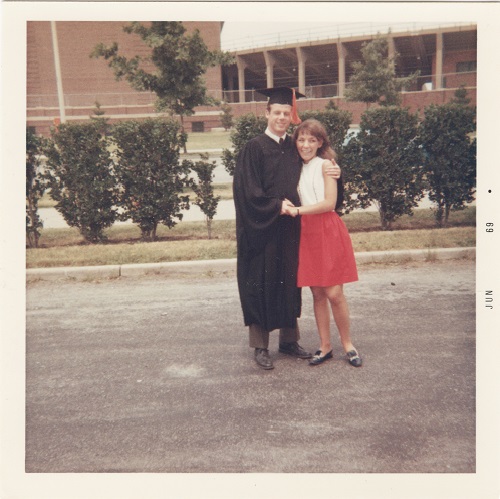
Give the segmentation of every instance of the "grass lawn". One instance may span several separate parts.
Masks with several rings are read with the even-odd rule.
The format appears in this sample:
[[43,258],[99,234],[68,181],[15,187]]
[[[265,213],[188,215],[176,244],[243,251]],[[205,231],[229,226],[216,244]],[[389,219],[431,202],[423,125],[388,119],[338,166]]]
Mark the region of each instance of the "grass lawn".
[[188,139],[186,144],[188,153],[193,150],[222,149],[233,147],[230,138],[230,131],[208,131],[206,132],[194,132],[188,134]]
[[[208,240],[205,222],[181,222],[171,229],[162,226],[158,228],[158,242],[145,242],[141,241],[139,228],[134,225],[117,225],[106,231],[108,243],[91,245],[84,242],[76,228],[43,229],[39,249],[27,249],[27,268],[167,262],[171,261],[232,258],[236,257],[235,224],[234,220],[227,221],[214,221],[212,228],[212,239]],[[435,229],[431,210],[416,210],[413,217],[403,217],[396,222],[392,231],[378,231],[378,213],[360,212],[347,215],[343,218],[351,234],[355,252],[458,247],[475,246],[476,237],[475,220],[475,206],[459,212],[454,212],[450,217],[451,228]]]
[[[27,268],[101,265],[182,261],[236,258],[236,243],[234,238],[221,239],[172,239],[148,243],[140,242],[116,242],[111,244],[54,246],[27,250]],[[475,227],[456,227],[455,228],[381,232],[352,233],[353,246],[356,252],[455,247],[467,247],[475,245]]]

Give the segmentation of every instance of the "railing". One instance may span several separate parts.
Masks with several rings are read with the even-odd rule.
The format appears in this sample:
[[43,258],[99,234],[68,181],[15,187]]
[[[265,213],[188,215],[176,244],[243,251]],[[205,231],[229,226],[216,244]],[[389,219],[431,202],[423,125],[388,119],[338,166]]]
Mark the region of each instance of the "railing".
[[[467,87],[476,87],[477,83],[477,72],[452,73],[442,74],[441,89],[453,89],[458,88],[463,85]],[[306,98],[331,98],[339,96],[339,86],[337,82],[333,84],[306,86],[305,91]],[[422,75],[417,78],[416,82],[406,89],[407,92],[437,90],[437,75]],[[250,90],[245,90],[245,102],[257,102],[264,101],[267,99],[254,89]],[[238,89],[233,91],[223,91],[223,97],[226,102],[232,103],[236,103],[240,102]],[[350,82],[346,82],[345,88],[348,88]]]
[[[131,92],[129,93],[100,93],[82,94],[64,94],[64,103],[66,108],[76,107],[74,108],[82,107],[86,109],[90,107],[95,107],[97,102],[101,106],[111,107],[144,106],[149,106],[154,104],[156,97],[154,93],[148,92]],[[27,95],[27,109],[59,107],[58,98],[57,94]]]
[[[83,108],[85,113],[94,108],[97,101],[103,110],[114,107],[131,107],[135,106],[144,107],[153,106],[155,99],[155,94],[148,92],[135,92],[136,93],[70,94],[65,94],[65,108]],[[453,73],[442,74],[441,88],[446,89],[458,88],[462,85],[469,87],[476,87],[477,73],[473,72]],[[327,98],[338,97],[339,93],[338,83],[323,85],[306,86],[305,92],[306,98]],[[27,108],[31,110],[39,108],[58,108],[57,94],[46,94],[44,95],[27,95]],[[425,91],[437,89],[436,75],[421,75],[417,80],[407,91]],[[232,103],[239,103],[239,90],[208,90],[207,92],[210,97]],[[257,102],[266,101],[265,97],[254,89],[249,89],[245,92],[245,102]],[[347,88],[350,83],[345,83]]]
[[341,23],[337,24],[331,23],[314,23],[313,28],[285,31],[264,35],[241,37],[226,41],[223,27],[221,35],[221,46],[223,50],[232,52],[247,49],[278,46],[285,44],[353,37],[358,36],[375,35],[379,33],[386,34],[390,31],[392,34],[406,32],[416,32],[431,29],[470,26],[475,24],[469,22],[453,23],[430,22],[382,23],[375,23],[361,22],[359,23]]
[[[66,108],[82,108],[86,109],[96,107],[96,102],[102,107],[110,107],[153,106],[156,100],[156,94],[149,92],[132,92],[128,93],[110,93],[68,94],[64,94],[64,104]],[[56,108],[59,106],[57,94],[32,94],[27,96],[27,109],[46,108]],[[223,99],[223,90],[208,90],[207,92],[210,97],[219,100]]]

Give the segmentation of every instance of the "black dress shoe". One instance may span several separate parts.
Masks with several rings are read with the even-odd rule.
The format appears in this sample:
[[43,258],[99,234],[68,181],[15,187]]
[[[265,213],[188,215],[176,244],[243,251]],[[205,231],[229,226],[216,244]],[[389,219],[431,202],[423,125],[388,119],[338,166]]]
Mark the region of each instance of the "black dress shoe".
[[362,359],[360,358],[358,353],[354,350],[353,350],[346,353],[348,361],[351,365],[355,367],[359,367],[362,366]]
[[267,349],[257,348],[255,348],[255,352],[254,354],[256,363],[262,368],[267,370],[275,368],[274,367],[274,366]]
[[291,343],[280,343],[279,348],[279,352],[283,353],[304,359],[312,358],[312,354],[306,351],[296,342]]
[[332,351],[332,350],[322,356],[321,354],[321,350],[318,350],[315,354],[311,361],[310,360],[309,365],[318,365],[329,359],[333,358]]

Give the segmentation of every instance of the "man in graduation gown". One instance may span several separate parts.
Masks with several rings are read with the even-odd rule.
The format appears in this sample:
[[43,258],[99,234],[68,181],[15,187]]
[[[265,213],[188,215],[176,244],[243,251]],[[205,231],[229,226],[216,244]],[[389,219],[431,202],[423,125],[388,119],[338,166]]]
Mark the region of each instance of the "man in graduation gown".
[[269,97],[266,113],[268,124],[266,131],[248,142],[239,154],[235,170],[233,185],[236,214],[237,258],[237,279],[245,326],[249,326],[250,347],[255,349],[255,360],[260,367],[270,370],[274,367],[268,351],[270,330],[280,329],[279,351],[301,358],[311,358],[311,354],[298,345],[299,333],[296,321],[301,312],[301,290],[296,285],[300,231],[300,218],[291,216],[294,206],[301,205],[297,190],[301,167],[298,154],[286,132],[292,120],[301,123],[296,112],[295,97],[304,97],[287,87],[272,89],[265,89],[258,91]]

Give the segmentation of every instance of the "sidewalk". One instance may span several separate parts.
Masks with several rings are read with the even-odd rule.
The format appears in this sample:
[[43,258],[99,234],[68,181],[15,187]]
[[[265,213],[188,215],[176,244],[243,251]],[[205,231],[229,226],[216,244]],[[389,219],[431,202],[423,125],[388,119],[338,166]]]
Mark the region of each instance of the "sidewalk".
[[[27,281],[68,279],[79,280],[106,278],[131,277],[141,275],[164,275],[168,276],[183,275],[199,275],[211,273],[223,274],[234,271],[236,267],[236,259],[220,259],[216,260],[186,261],[158,263],[115,265],[84,267],[66,267],[27,269],[26,274]],[[357,265],[375,263],[404,263],[410,261],[427,261],[457,259],[474,259],[476,251],[474,246],[464,248],[446,248],[371,252],[355,253]]]

